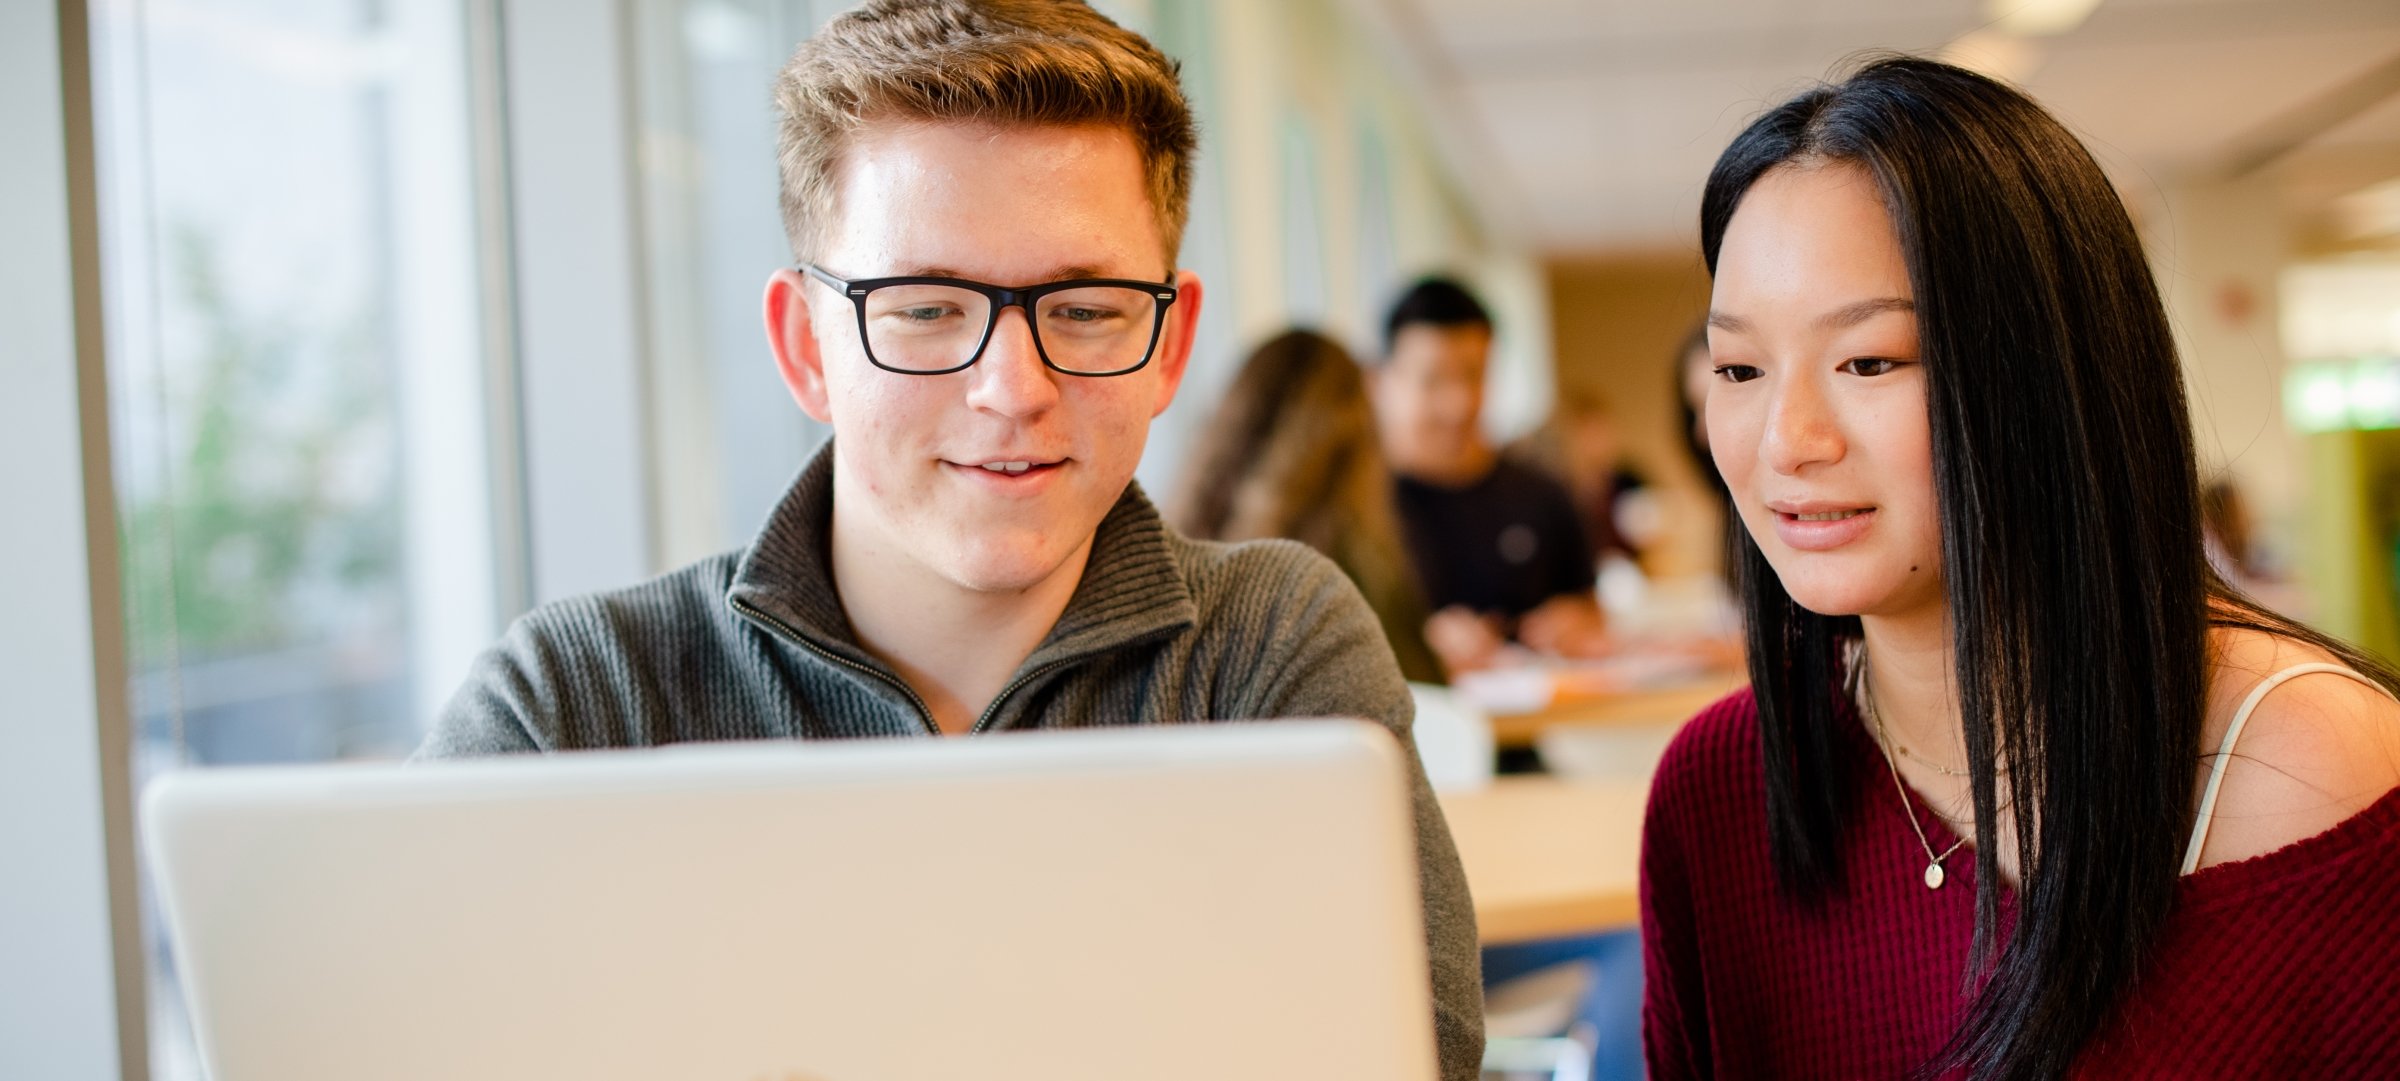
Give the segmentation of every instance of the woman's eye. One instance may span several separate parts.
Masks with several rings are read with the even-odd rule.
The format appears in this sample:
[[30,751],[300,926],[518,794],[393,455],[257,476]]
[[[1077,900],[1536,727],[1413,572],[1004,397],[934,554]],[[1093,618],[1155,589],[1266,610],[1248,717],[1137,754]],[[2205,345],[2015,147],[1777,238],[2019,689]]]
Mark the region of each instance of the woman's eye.
[[1870,357],[1858,357],[1845,362],[1839,369],[1861,377],[1871,377],[1887,374],[1897,368],[1900,362],[1884,358]]
[[1716,375],[1728,382],[1739,383],[1758,378],[1762,374],[1758,368],[1752,366],[1736,364],[1716,365],[1713,370]]

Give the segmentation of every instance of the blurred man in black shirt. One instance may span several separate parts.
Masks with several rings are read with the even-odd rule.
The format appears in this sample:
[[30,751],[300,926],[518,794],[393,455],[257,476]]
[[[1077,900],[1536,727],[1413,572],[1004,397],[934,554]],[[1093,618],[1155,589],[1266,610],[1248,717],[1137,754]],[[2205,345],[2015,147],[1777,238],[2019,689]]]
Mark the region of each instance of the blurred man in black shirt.
[[1383,449],[1397,479],[1397,500],[1406,540],[1434,614],[1426,638],[1453,673],[1484,666],[1508,638],[1549,653],[1593,653],[1600,648],[1602,620],[1594,595],[1594,559],[1569,495],[1559,481],[1503,460],[1480,426],[1493,325],[1485,306],[1455,281],[1429,277],[1402,294],[1386,320],[1383,356],[1370,382]]

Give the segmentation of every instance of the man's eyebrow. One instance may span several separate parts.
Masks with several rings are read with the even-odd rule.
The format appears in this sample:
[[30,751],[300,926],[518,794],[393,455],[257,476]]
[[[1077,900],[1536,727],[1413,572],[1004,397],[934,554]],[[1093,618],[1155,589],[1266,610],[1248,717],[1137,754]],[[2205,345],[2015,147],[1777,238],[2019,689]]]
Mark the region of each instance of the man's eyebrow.
[[1711,309],[1706,317],[1706,325],[1733,333],[1745,333],[1751,328],[1748,321],[1736,315]]
[[[1110,277],[1097,267],[1078,264],[1052,268],[1047,274],[1032,282],[990,283],[1008,286],[1018,286],[1060,281]],[[966,280],[981,280],[954,268],[940,265],[920,264],[903,266],[893,277],[939,277]]]
[[1834,310],[1816,320],[1819,327],[1830,329],[1841,329],[1857,325],[1875,316],[1889,312],[1913,313],[1915,308],[1912,300],[1901,297],[1884,297],[1856,302]]

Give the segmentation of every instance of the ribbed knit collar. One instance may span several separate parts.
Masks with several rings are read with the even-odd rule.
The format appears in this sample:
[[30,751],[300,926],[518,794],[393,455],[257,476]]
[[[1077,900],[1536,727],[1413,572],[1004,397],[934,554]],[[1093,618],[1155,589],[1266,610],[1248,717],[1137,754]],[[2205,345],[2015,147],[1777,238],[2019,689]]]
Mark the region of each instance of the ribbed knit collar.
[[[1197,610],[1171,545],[1168,527],[1137,484],[1130,484],[1098,526],[1084,575],[1056,624],[1023,664],[1020,672],[1089,658],[1196,624]],[[834,442],[828,439],[802,470],[737,566],[726,600],[738,610],[755,610],[816,648],[897,679],[890,669],[860,646],[845,614],[830,568],[830,532],[833,507]]]

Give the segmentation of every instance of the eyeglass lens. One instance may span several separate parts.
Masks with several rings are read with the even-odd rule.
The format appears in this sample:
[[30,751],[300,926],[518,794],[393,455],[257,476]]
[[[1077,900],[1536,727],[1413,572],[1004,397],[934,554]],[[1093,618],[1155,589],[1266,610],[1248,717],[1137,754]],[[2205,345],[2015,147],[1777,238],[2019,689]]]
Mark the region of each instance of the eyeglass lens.
[[[880,365],[908,371],[935,372],[958,368],[971,360],[992,319],[992,300],[981,293],[952,286],[917,284],[878,287],[865,297],[864,314],[867,347]],[[1042,351],[1053,365],[1070,372],[1106,374],[1138,367],[1147,357],[1156,328],[1156,300],[1151,292],[1128,287],[1093,286],[1048,293],[1036,300],[1033,324]]]

